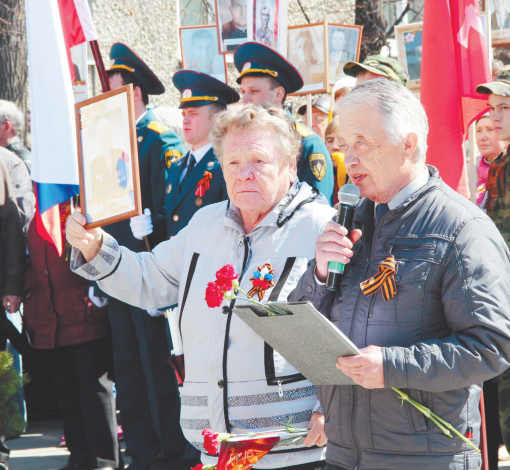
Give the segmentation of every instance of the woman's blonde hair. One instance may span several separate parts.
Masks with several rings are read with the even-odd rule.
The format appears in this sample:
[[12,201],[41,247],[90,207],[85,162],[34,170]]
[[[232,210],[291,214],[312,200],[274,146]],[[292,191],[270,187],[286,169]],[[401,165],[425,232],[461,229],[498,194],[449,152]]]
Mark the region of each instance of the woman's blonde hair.
[[224,142],[228,133],[239,131],[244,132],[259,129],[269,129],[274,133],[279,152],[288,164],[299,155],[301,148],[301,137],[294,127],[294,123],[282,109],[267,105],[260,105],[249,103],[240,109],[226,110],[215,115],[215,122],[210,135],[215,155],[222,164]]

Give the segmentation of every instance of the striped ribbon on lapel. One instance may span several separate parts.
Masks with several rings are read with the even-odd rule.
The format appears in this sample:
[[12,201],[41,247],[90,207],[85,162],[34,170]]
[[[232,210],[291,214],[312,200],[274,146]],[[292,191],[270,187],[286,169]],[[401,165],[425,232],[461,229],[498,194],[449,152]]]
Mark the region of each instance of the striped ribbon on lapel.
[[370,296],[382,289],[383,300],[387,301],[394,297],[397,290],[395,281],[396,263],[393,255],[389,255],[378,267],[378,273],[374,276],[360,283],[360,287],[362,291],[366,296]]

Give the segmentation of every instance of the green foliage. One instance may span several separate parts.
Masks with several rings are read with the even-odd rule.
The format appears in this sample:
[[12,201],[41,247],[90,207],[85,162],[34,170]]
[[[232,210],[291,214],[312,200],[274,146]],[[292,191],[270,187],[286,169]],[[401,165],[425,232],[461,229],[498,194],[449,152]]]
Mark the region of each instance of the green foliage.
[[11,355],[4,351],[0,351],[0,434],[6,436],[13,436],[21,433],[25,427],[25,423],[19,408],[18,404],[9,401],[10,397],[16,393],[21,387],[29,381],[27,374],[23,374],[21,378],[13,366],[13,359]]

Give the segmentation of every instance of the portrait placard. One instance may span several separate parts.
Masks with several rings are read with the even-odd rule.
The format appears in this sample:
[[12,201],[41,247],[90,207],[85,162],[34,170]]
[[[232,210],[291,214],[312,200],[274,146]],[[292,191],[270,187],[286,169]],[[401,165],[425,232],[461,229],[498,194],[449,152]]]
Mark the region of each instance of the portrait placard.
[[253,18],[253,0],[215,0],[216,18],[217,24],[219,51],[223,54],[233,53],[238,46],[247,42],[253,40],[253,28],[249,28]]
[[324,93],[328,91],[328,73],[327,36],[327,24],[324,22],[320,23],[292,26],[288,27],[288,59],[298,70],[302,75],[304,83],[303,87],[291,95],[299,95],[315,93]]
[[209,75],[226,84],[227,84],[227,68],[224,56],[219,52],[218,31],[215,25],[184,27],[180,28],[180,37],[182,60],[182,68],[201,72]]
[[87,220],[87,229],[106,225],[138,215],[142,214],[139,178],[138,159],[132,83],[123,87],[75,104],[76,127],[77,135],[81,209]]
[[287,0],[253,0],[253,18],[252,22],[253,32],[253,40],[272,47],[285,57],[287,56],[287,11],[288,5]]
[[422,40],[423,22],[399,26],[395,27],[396,46],[397,46],[398,61],[404,68],[408,74],[409,78],[407,86],[410,90],[416,93],[420,92],[422,53]]
[[490,17],[492,41],[493,47],[500,46],[506,46],[510,45],[510,0],[486,0],[485,5],[490,13]]
[[327,43],[329,75],[329,85],[334,86],[337,81],[346,76],[343,71],[344,65],[348,62],[360,60],[359,59],[363,26],[356,26],[339,24],[327,23]]
[[71,56],[74,68],[75,77],[73,81],[73,86],[74,102],[76,103],[84,100],[88,98],[88,80],[87,57],[87,52],[88,42],[83,43],[70,48]]

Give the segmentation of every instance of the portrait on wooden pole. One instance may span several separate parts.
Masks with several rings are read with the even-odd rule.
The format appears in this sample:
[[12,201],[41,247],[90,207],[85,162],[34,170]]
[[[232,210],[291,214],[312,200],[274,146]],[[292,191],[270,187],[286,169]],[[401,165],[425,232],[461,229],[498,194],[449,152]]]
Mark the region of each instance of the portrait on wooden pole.
[[80,180],[80,197],[81,209],[88,222],[86,229],[105,225],[129,218],[142,213],[141,203],[137,147],[132,84],[126,86],[81,102],[75,105],[77,132],[79,174]]

